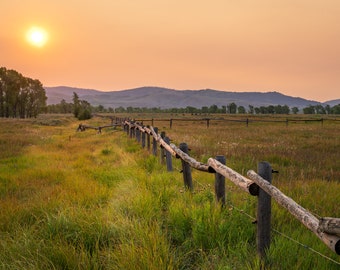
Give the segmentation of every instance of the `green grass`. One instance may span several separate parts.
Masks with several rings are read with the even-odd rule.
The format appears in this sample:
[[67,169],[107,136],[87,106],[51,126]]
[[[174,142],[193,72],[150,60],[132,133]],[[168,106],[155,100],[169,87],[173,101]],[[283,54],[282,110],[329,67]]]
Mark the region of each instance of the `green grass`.
[[[154,157],[119,129],[104,129],[101,135],[92,130],[75,132],[79,123],[71,116],[57,115],[49,116],[43,115],[36,119],[28,120],[0,119],[0,269],[258,269],[261,264],[256,253],[256,225],[252,224],[256,211],[256,198],[248,195],[226,180],[227,204],[223,211],[215,201],[213,175],[193,170],[194,192],[185,191],[180,170],[180,160],[173,159],[174,172],[166,172],[166,167],[159,162],[159,157]],[[160,126],[176,145],[185,141],[191,149],[190,155],[201,161],[222,154],[227,157],[227,165],[245,175],[248,169],[256,170],[258,161],[267,160],[281,173],[273,175],[273,183],[305,208],[318,215],[340,217],[338,204],[339,178],[339,123],[299,123],[286,126],[280,123],[273,125],[254,123],[247,128],[244,124],[230,123],[219,125],[212,124],[208,130],[204,124],[176,122],[171,130],[165,122]],[[305,248],[273,232],[271,245],[266,262],[266,269],[338,269],[338,265],[316,255]],[[272,220],[273,228],[318,251],[338,261],[340,257],[331,251],[314,235],[273,201]],[[94,126],[108,123],[103,119],[94,118],[86,123]]]

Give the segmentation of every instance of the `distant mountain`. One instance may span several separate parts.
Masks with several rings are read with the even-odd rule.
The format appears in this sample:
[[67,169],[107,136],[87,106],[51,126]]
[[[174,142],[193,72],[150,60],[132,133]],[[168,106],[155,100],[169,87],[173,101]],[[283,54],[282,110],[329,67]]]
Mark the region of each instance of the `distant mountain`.
[[[84,99],[94,106],[102,105],[107,108],[110,107],[114,108],[121,107],[146,107],[150,108],[154,107],[165,108],[184,108],[188,106],[199,108],[206,106],[216,105],[219,107],[226,106],[233,102],[239,106],[243,106],[247,108],[250,104],[256,107],[274,105],[287,105],[290,107],[295,107],[302,108],[311,105],[324,104],[319,102],[305,99],[298,97],[293,97],[282,94],[278,92],[268,92],[264,93],[258,92],[228,92],[209,89],[199,90],[178,90],[156,87],[144,87],[126,90],[105,92],[91,89],[84,89],[61,86],[56,87],[45,87],[46,92],[48,99],[47,104],[57,104],[63,99],[68,102],[72,102],[73,92],[77,93],[80,99]],[[340,100],[335,100],[324,103],[332,106],[338,104]]]
[[340,104],[340,99],[334,99],[336,100],[332,100],[325,102],[324,103],[324,104],[329,105],[332,107],[336,105]]

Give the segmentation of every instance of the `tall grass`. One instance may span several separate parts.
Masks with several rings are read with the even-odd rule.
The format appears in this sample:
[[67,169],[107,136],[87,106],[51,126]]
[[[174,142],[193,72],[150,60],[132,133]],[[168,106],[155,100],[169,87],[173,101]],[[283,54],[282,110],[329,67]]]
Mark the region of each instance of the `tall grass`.
[[[70,116],[42,116],[34,120],[0,120],[1,147],[0,160],[0,269],[252,269],[261,267],[256,252],[256,225],[252,224],[256,209],[256,198],[248,196],[227,181],[227,206],[222,210],[215,200],[213,189],[214,176],[193,170],[194,192],[190,193],[184,190],[179,160],[174,160],[175,172],[170,173],[159,163],[159,157],[154,157],[118,129],[104,129],[101,135],[92,130],[76,133],[79,123]],[[208,157],[220,154],[226,155],[229,166],[244,173],[249,169],[256,169],[257,162],[266,159],[280,172],[272,182],[299,203],[318,215],[340,217],[338,206],[339,174],[338,125],[298,124],[289,126],[260,124],[247,127],[237,124],[202,126],[196,122],[176,125],[171,130],[164,123],[163,128],[176,144],[187,142],[192,150],[190,154],[198,160],[206,161]],[[291,241],[273,232],[271,248],[268,252],[266,269],[338,269],[337,265],[320,257]],[[334,259],[340,260],[312,234],[275,203],[273,203],[273,227],[278,230]],[[88,124],[94,125],[107,124],[104,119],[91,119]]]

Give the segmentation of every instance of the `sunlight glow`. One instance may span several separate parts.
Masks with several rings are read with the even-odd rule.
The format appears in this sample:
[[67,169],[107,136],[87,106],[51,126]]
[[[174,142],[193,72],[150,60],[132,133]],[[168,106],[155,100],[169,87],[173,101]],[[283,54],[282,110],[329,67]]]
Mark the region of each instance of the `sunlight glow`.
[[28,30],[26,38],[28,42],[32,45],[38,47],[43,47],[46,43],[48,38],[48,34],[43,28],[37,27],[32,27]]

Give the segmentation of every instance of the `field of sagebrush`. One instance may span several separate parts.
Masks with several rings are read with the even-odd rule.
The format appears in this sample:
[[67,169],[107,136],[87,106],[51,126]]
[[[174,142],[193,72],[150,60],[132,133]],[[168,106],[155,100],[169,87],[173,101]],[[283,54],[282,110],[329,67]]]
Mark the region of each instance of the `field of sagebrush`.
[[[214,175],[193,170],[194,192],[184,191],[180,160],[174,159],[174,172],[167,172],[165,166],[160,164],[159,156],[155,157],[124,133],[120,127],[104,129],[101,135],[92,130],[76,132],[79,122],[70,115],[42,115],[34,120],[0,119],[0,269],[253,269],[261,267],[256,252],[256,227],[253,223],[256,211],[256,198],[247,195],[226,179],[227,205],[223,210],[216,204],[214,194]],[[250,169],[256,170],[258,161],[268,161],[279,173],[273,175],[273,184],[315,215],[340,217],[339,203],[340,177],[340,122],[299,122],[286,125],[282,123],[252,123],[247,127],[243,124],[232,122],[224,123],[212,122],[208,129],[204,121],[175,122],[170,130],[168,122],[157,121],[153,124],[167,134],[176,145],[182,142],[188,143],[191,156],[202,162],[217,155],[225,155],[228,166],[244,175]],[[311,248],[340,263],[339,256],[330,251],[318,238],[272,200],[272,243],[267,256],[266,269],[338,269],[339,265],[312,252]],[[110,122],[104,118],[94,118],[83,123],[94,126],[105,125]]]

